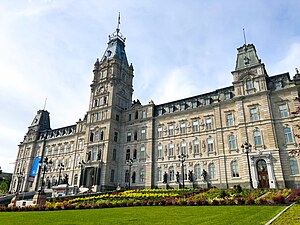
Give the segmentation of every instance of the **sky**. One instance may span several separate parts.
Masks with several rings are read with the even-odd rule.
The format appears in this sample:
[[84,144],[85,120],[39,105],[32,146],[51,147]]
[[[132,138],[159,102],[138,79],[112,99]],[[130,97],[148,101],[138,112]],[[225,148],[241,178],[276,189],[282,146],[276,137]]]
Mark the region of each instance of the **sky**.
[[0,151],[0,165],[5,172],[13,172],[18,146],[23,139],[37,111],[43,109],[47,98],[46,108],[50,113],[51,125],[52,129],[75,124],[88,110],[90,87],[93,77],[92,68],[97,58],[101,58],[107,46],[108,35],[114,32],[117,26],[118,13],[121,13],[121,32],[126,38],[126,50],[128,61],[134,65],[134,99],[139,99],[143,105],[151,100],[159,104],[204,93],[232,85],[232,72],[235,67],[237,48],[244,44],[243,27],[246,32],[246,43],[253,43],[270,76],[286,72],[290,73],[291,79],[295,72],[295,68],[300,66],[300,23],[299,16],[300,0],[275,0],[271,1],[251,0],[247,1],[233,0],[217,0],[203,1],[187,0],[183,1],[175,0],[81,0],[0,0]]

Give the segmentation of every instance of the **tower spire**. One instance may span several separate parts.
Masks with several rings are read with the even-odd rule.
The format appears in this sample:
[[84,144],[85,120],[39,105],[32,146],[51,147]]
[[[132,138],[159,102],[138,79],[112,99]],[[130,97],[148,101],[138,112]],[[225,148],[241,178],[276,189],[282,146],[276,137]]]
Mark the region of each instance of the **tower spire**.
[[117,30],[116,28],[117,34],[118,34],[120,30],[120,13],[119,11],[118,19]]
[[245,28],[243,28],[243,33],[244,41],[245,47],[247,45],[246,40]]

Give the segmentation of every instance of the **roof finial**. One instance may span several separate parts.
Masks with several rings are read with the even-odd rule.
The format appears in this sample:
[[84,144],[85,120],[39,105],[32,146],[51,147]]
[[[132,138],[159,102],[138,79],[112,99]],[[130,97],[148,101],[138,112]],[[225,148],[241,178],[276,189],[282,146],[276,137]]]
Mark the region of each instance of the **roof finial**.
[[116,28],[117,34],[118,34],[120,30],[120,11],[118,17],[118,21],[117,30]]
[[44,103],[44,106],[43,110],[45,110],[47,101],[47,96]]
[[246,39],[245,28],[243,28],[243,34],[245,46],[248,45],[246,43]]

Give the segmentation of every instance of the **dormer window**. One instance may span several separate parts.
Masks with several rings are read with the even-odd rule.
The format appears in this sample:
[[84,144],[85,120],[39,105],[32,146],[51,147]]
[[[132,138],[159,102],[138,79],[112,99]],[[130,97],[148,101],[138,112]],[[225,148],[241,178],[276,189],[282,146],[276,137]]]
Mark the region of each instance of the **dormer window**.
[[247,90],[252,89],[253,89],[253,81],[251,80],[247,80],[246,82],[246,86]]
[[211,103],[211,98],[207,98],[206,100],[205,98],[205,105],[210,105]]
[[280,81],[276,81],[275,84],[275,89],[279,89],[282,88],[282,82]]

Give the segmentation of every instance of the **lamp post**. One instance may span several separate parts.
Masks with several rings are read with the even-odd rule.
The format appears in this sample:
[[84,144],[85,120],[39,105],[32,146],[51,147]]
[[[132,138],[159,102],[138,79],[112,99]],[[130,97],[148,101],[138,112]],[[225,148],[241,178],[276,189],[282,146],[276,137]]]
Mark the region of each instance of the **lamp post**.
[[129,184],[128,187],[130,191],[130,185],[131,181],[130,183],[131,175],[131,168],[133,163],[133,159],[130,158],[130,159],[126,161],[126,163],[129,167]]
[[59,185],[61,181],[61,172],[63,168],[64,170],[64,164],[63,163],[59,163],[58,165],[59,169],[59,173],[58,184]]
[[249,152],[250,152],[252,147],[251,144],[249,144],[248,142],[244,142],[246,143],[240,147],[243,149],[244,152],[244,149],[247,156],[248,170],[249,174],[250,188],[251,189],[253,189],[252,179],[250,167],[249,156]]
[[48,165],[52,166],[50,165],[52,165],[52,160],[49,160],[48,157],[47,158],[46,156],[44,160],[39,162],[40,166],[42,166],[43,172],[42,180],[41,191],[40,189],[41,194],[44,194],[44,190],[45,180],[44,182],[45,175]]
[[182,188],[185,188],[184,181],[184,164],[186,156],[184,153],[180,153],[182,154],[178,155],[179,160],[181,163],[182,177]]

